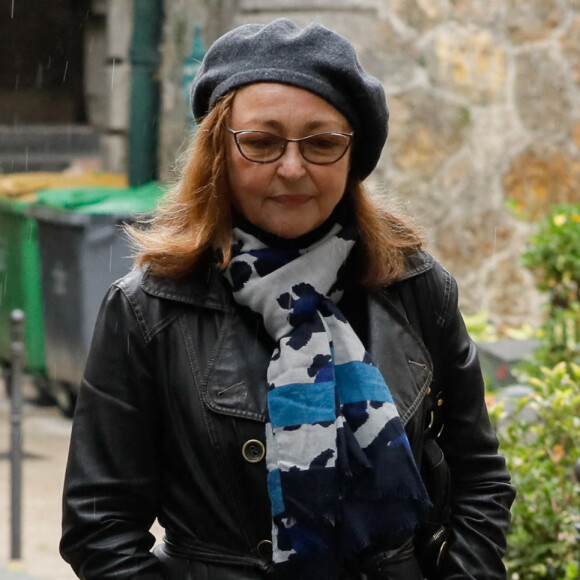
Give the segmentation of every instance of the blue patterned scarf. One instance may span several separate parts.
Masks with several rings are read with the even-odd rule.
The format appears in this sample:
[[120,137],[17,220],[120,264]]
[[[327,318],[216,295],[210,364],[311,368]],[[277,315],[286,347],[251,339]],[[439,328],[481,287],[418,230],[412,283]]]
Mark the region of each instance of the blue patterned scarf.
[[277,343],[267,371],[269,421],[266,426],[268,483],[273,519],[273,560],[281,577],[308,579],[338,579],[342,567],[368,551],[397,548],[411,537],[429,502],[389,389],[357,336],[336,305],[342,294],[339,275],[356,240],[356,229],[336,223],[324,236],[305,248],[269,247],[252,234],[236,227],[232,260],[226,272],[236,301],[262,316],[266,330]]

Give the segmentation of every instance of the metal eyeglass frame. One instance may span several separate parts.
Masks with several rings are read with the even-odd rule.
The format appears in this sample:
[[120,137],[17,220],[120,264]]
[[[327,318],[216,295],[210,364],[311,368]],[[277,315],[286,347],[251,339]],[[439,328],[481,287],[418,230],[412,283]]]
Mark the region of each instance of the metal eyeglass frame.
[[[236,146],[241,155],[247,160],[255,163],[264,164],[272,163],[280,159],[284,155],[288,142],[294,142],[298,143],[300,153],[304,160],[315,165],[331,165],[343,158],[351,146],[354,134],[354,132],[347,133],[343,132],[324,132],[310,135],[300,138],[285,138],[279,135],[265,131],[255,130],[234,130],[229,127],[225,128],[233,135]],[[304,141],[322,135],[338,135],[349,138],[348,142],[344,150],[338,158],[332,161],[326,162],[315,162],[310,160],[305,156],[300,143]],[[259,133],[273,136],[285,142],[280,154],[276,157],[267,161],[262,161],[250,158],[243,151],[238,140],[238,135],[246,133]]]

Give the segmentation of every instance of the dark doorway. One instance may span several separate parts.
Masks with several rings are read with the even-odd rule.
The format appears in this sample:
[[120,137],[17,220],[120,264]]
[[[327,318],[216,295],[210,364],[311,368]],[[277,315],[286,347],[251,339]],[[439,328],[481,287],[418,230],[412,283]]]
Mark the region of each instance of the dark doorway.
[[85,23],[89,15],[89,0],[0,0],[0,96],[0,124],[9,125],[36,124],[69,124],[84,123],[86,119],[83,91],[83,48]]

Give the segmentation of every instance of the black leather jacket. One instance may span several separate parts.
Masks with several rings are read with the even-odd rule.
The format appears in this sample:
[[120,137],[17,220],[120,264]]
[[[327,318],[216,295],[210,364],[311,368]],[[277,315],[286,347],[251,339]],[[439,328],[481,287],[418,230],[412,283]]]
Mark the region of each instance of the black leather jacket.
[[[206,273],[180,281],[153,278],[134,271],[112,286],[102,304],[76,410],[64,491],[64,513],[61,552],[80,578],[159,580],[170,577],[197,580],[256,580],[275,577],[267,558],[271,529],[263,452],[266,399],[266,371],[272,346],[259,321],[247,318],[234,302],[222,274],[210,268]],[[433,437],[444,452],[451,476],[448,547],[433,577],[452,579],[506,579],[502,561],[514,492],[487,415],[480,369],[475,347],[468,336],[457,308],[457,290],[453,278],[425,252],[411,258],[404,279],[384,290],[364,297],[368,316],[366,345],[392,392],[418,463],[423,455],[427,401],[434,401],[439,419]],[[165,548],[150,551],[155,540],[148,531],[156,516],[167,531]],[[362,573],[347,578],[366,578]]]

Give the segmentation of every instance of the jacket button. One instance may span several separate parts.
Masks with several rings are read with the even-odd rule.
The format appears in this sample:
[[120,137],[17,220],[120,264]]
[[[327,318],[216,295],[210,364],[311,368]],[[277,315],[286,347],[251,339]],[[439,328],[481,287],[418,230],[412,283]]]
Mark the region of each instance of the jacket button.
[[258,543],[256,550],[259,557],[267,561],[272,561],[272,542],[269,540],[263,540]]
[[258,440],[252,439],[243,444],[242,452],[244,459],[250,463],[258,463],[264,458],[265,454],[265,447],[263,443]]

